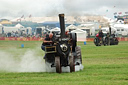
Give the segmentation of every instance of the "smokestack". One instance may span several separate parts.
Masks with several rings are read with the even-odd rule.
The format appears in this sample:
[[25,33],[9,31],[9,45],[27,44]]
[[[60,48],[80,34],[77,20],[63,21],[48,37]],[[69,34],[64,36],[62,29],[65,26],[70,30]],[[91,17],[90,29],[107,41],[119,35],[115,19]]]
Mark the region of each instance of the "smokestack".
[[64,18],[64,14],[59,14],[60,25],[61,33],[61,38],[64,38],[65,36],[65,25]]
[[111,27],[109,25],[109,33],[111,36]]

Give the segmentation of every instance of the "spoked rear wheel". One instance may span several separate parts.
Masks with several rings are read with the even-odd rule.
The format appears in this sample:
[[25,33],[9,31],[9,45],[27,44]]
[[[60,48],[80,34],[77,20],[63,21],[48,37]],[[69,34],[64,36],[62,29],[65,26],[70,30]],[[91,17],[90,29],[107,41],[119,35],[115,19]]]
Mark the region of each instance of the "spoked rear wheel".
[[72,51],[75,52],[75,48],[77,45],[77,37],[76,33],[71,33],[71,37],[72,41],[71,40],[72,44]]
[[60,58],[61,57],[57,56],[55,58],[56,70],[57,73],[61,73],[63,71],[61,69]]
[[80,47],[76,46],[76,49],[77,59],[80,59],[80,63],[82,64],[82,60],[81,49]]
[[97,36],[94,40],[94,44],[97,46],[101,46],[100,43],[99,37],[98,39]]
[[70,68],[70,72],[75,72],[75,68],[74,57],[72,53],[69,57],[69,62]]

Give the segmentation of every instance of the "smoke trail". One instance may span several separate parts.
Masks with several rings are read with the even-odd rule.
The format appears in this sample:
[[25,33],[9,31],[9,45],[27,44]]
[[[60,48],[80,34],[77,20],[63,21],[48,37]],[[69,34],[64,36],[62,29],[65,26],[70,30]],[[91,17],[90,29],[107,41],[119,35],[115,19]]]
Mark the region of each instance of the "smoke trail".
[[[36,51],[37,53],[36,49],[34,50],[28,49],[22,56],[19,52],[18,54],[20,55],[15,56],[17,55],[14,55],[18,53],[14,50],[18,50],[16,49],[13,50],[16,52],[15,54],[4,51],[1,51],[0,49],[0,72],[2,71],[6,72],[4,71],[9,72],[56,72],[56,71],[55,67],[51,68],[51,64],[50,63],[46,63],[46,65],[43,59],[43,56],[37,56]],[[62,67],[62,72],[70,72],[69,68],[70,70],[69,66],[65,67]],[[75,66],[75,70],[78,71],[83,69],[83,65],[79,65],[81,66]],[[18,51],[20,51],[19,49]]]
[[[6,52],[0,51],[0,71],[14,71],[14,69],[12,68],[17,67],[18,67],[18,63],[17,65],[18,61],[17,63],[14,58],[11,56],[13,55],[11,55]],[[16,69],[17,68],[15,68],[15,69]]]
[[0,52],[0,71],[15,72],[45,72],[45,64],[42,58],[42,56],[38,56],[34,53],[37,51],[31,50],[27,50],[29,51],[25,52],[25,54],[21,56],[20,54],[18,57],[18,54],[15,58],[15,55],[12,54],[7,52],[1,51]]
[[21,58],[20,67],[19,72],[45,72],[45,64],[43,60],[43,57],[39,56],[36,56],[34,51],[30,51],[30,50],[26,52]]

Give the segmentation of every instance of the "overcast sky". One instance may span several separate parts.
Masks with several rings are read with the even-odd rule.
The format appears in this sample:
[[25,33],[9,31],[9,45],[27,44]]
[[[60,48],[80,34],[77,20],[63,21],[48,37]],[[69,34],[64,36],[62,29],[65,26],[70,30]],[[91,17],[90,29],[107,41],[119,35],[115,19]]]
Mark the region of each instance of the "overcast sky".
[[65,15],[84,15],[88,14],[97,15],[106,15],[108,17],[113,18],[113,13],[116,12],[121,12],[123,13],[128,11],[128,0],[0,0],[0,19],[3,18],[12,18],[21,17],[23,14],[26,18],[27,17],[31,14],[34,17],[52,16],[58,16],[59,13],[65,13]]

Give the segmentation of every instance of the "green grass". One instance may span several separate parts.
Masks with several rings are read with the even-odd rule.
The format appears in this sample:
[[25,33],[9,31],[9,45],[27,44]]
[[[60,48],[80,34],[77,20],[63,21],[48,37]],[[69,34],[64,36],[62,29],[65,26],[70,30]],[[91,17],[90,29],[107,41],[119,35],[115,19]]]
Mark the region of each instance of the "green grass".
[[[0,85],[27,85],[25,84],[30,85],[128,85],[128,42],[120,42],[119,45],[107,46],[103,46],[97,47],[92,43],[94,42],[87,42],[87,45],[84,45],[83,42],[79,42],[78,45],[81,46],[82,50],[82,55],[84,68],[82,71],[71,73],[61,73],[63,74],[40,72],[31,72],[33,73],[27,72],[23,72],[19,73],[15,72],[0,72]],[[16,57],[18,55],[20,55],[27,51],[29,49],[36,49],[36,54],[43,57],[44,52],[40,49],[40,46],[42,42],[36,41],[0,41],[0,51],[2,50],[8,52],[12,54]],[[21,44],[24,44],[25,48],[21,48]]]

